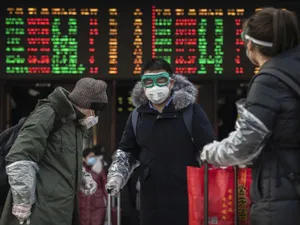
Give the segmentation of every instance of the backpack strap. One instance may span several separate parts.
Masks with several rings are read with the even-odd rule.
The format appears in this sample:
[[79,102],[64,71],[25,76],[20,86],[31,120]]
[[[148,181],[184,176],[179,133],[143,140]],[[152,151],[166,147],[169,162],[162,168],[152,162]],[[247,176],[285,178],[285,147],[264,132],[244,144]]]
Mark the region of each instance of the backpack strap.
[[183,117],[185,125],[188,131],[191,138],[191,140],[194,144],[194,140],[192,131],[193,115],[193,104],[191,104],[184,110],[183,115]]
[[137,108],[135,108],[132,112],[132,124],[135,136],[138,136],[136,135],[137,123],[139,114],[137,110]]
[[[271,75],[276,77],[294,91],[298,96],[300,99],[300,87],[298,84],[288,72],[284,71],[283,71],[278,68],[268,67],[270,68],[262,69],[260,73]],[[300,176],[296,174],[290,166],[283,158],[279,156],[278,151],[277,153],[276,148],[271,142],[270,144],[272,149],[279,163],[282,167],[284,171],[285,176],[288,178],[293,185],[298,195],[299,197],[300,195]],[[276,185],[280,185],[280,180],[278,180]]]
[[279,68],[274,68],[271,67],[264,69],[259,72],[262,73],[274,76],[280,80],[293,90],[295,92],[296,92],[299,97],[300,97],[300,88],[296,81],[294,80],[290,74],[285,71],[280,70]]

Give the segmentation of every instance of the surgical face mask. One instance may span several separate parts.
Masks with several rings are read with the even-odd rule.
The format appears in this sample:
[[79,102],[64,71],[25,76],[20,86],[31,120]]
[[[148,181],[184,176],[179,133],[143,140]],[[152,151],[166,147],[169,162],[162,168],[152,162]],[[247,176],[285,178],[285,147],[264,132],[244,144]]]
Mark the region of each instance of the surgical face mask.
[[249,55],[250,55],[249,52],[248,48],[246,46],[246,55],[248,59],[252,62]]
[[95,165],[96,161],[97,161],[96,157],[92,157],[88,158],[87,162],[86,162],[88,166],[92,166]]
[[254,58],[253,60],[250,54],[250,52],[246,46],[246,54],[247,58],[252,62],[250,63],[254,64],[255,66],[259,66],[258,65],[257,61],[256,63]]
[[89,129],[94,126],[98,123],[98,116],[91,116],[87,117],[79,121],[81,125],[85,126],[88,130]]
[[96,158],[95,156],[96,160],[95,164],[92,166],[92,170],[98,174],[101,172],[102,172],[103,166],[103,156],[96,156]]
[[151,88],[146,88],[145,93],[145,94],[149,101],[150,101],[154,104],[160,104],[164,102],[169,96],[170,92],[170,90],[168,86],[158,87],[160,86],[154,86]]

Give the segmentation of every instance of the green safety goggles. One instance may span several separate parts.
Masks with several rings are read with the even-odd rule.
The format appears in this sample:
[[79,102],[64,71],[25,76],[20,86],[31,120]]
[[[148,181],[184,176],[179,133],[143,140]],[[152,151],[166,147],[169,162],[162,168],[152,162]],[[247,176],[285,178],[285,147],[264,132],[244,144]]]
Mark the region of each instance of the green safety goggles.
[[148,88],[150,88],[154,86],[158,86],[160,87],[167,86],[170,82],[170,77],[169,73],[165,72],[160,72],[162,73],[152,74],[146,74],[142,75],[141,82],[143,87]]
[[245,32],[244,30],[241,34],[241,38],[244,43],[245,41]]
[[247,40],[246,36],[248,32],[248,28],[246,28],[241,34],[241,38],[244,43],[248,42],[247,41]]

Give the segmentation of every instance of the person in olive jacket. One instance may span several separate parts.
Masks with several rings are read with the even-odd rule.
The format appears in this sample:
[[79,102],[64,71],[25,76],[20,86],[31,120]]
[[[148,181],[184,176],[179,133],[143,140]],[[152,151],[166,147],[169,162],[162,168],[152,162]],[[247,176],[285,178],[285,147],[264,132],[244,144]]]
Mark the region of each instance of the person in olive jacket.
[[78,211],[78,195],[79,189],[87,195],[93,194],[97,190],[97,185],[89,174],[83,170],[82,161],[83,139],[89,128],[97,124],[98,120],[98,112],[102,110],[107,102],[106,83],[92,78],[84,78],[79,80],[71,93],[61,87],[56,88],[46,99],[40,100],[35,109],[27,119],[9,153],[6,158],[7,165],[6,169],[9,179],[10,189],[2,215],[0,222],[1,225],[31,224],[36,225],[74,225],[79,224]]
[[[197,159],[199,155],[199,150],[206,144],[214,141],[214,133],[211,124],[201,106],[195,103],[197,94],[197,88],[184,76],[173,74],[171,66],[165,61],[161,59],[154,59],[144,65],[141,78],[141,82],[137,83],[132,92],[132,100],[137,109],[139,115],[136,128],[136,135],[135,137],[132,121],[132,113],[129,117],[120,143],[118,149],[114,155],[112,164],[109,169],[107,188],[115,195],[124,187],[137,164],[134,160],[139,160],[140,164],[140,213],[141,225],[188,225],[188,202],[186,168],[188,166],[199,166]],[[191,107],[193,113],[190,114],[192,122],[191,126],[194,142],[193,142],[183,118],[183,113]]]

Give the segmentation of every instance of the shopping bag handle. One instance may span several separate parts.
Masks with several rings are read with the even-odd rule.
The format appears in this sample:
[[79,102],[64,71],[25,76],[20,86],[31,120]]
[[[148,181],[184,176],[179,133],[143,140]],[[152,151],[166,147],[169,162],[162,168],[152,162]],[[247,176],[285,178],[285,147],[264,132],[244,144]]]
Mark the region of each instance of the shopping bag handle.
[[209,205],[208,200],[209,198],[208,193],[209,195],[208,190],[208,180],[209,182],[208,173],[209,169],[208,167],[208,163],[205,161],[203,161],[204,167],[204,225],[209,225],[209,214],[208,209]]

